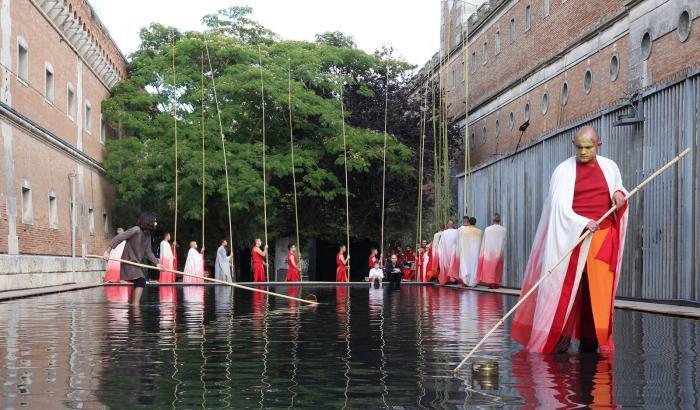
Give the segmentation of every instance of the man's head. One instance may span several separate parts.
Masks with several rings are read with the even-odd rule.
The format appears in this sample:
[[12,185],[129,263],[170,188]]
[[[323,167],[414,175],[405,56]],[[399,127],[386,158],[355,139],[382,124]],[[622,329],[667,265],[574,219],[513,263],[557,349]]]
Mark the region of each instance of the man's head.
[[374,263],[374,268],[376,269],[380,268],[380,264],[378,261]]
[[427,244],[427,240],[424,239],[420,241],[422,242],[420,243],[421,247],[425,248],[425,247]]
[[475,226],[477,223],[477,221],[475,217],[470,217],[469,220],[469,224],[473,226]]
[[255,241],[255,246],[260,247],[262,244],[262,242],[260,238],[256,238]]
[[469,217],[465,215],[463,218],[463,223],[464,225],[468,225],[469,223]]
[[189,245],[191,249],[196,249],[197,247],[197,242],[195,241],[191,241]]
[[373,256],[377,254],[378,252],[377,248],[373,248],[375,247],[371,248],[370,254]]
[[222,239],[220,242],[220,246],[225,247],[229,246],[228,245],[228,241],[226,239]]
[[573,142],[575,149],[576,161],[582,164],[586,164],[594,161],[602,144],[599,140],[597,131],[592,126],[585,126],[578,131],[575,136]]
[[342,246],[341,244],[339,248],[340,252],[345,252],[346,250],[346,245],[343,244]]
[[169,242],[171,238],[171,236],[169,232],[166,232],[163,237],[163,240]]
[[447,227],[449,229],[453,229],[454,227],[454,221],[452,220],[448,220]]
[[500,224],[501,222],[501,217],[499,213],[494,213],[492,220],[493,223],[496,224]]
[[396,246],[396,251],[398,252],[402,252],[402,247],[399,245]]
[[407,246],[406,248],[406,252],[410,252],[412,251],[412,247],[411,246]]
[[289,243],[288,248],[290,252],[294,252],[296,251],[296,247],[294,243],[292,242],[293,243]]
[[138,219],[137,224],[142,230],[147,231],[152,231],[156,229],[157,225],[157,217],[155,213],[149,212],[144,212],[140,214]]
[[391,257],[391,262],[394,264],[396,264],[398,260],[398,258],[396,254],[392,254]]

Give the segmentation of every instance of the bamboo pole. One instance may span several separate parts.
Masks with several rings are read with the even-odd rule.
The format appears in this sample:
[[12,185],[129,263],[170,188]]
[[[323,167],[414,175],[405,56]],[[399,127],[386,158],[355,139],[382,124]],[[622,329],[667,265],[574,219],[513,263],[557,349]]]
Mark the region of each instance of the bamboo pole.
[[[528,292],[521,296],[520,300],[505,314],[474,347],[462,361],[454,370],[455,375],[458,374],[460,369],[492,334],[499,327],[503,324],[508,317],[512,315],[519,306],[524,303],[554,270],[570,254],[591,234],[591,230],[586,230],[578,239],[574,245],[566,252],[559,259],[533,286]],[[646,185],[680,160],[692,150],[687,148],[672,160],[658,170],[629,192],[626,198],[628,200],[635,195]],[[596,223],[601,223],[617,209],[613,205]]]
[[[226,285],[255,292],[266,294],[313,305],[318,305],[318,302],[311,301],[293,297],[277,293],[238,284],[234,282],[228,282],[212,278],[205,277],[166,268],[161,268],[160,270],[172,272],[183,276],[187,276],[202,279],[209,282]],[[116,261],[122,263],[134,266],[153,270],[154,266],[133,262],[117,258],[109,258],[107,259],[101,256],[95,255],[87,255],[88,258],[91,258]]]

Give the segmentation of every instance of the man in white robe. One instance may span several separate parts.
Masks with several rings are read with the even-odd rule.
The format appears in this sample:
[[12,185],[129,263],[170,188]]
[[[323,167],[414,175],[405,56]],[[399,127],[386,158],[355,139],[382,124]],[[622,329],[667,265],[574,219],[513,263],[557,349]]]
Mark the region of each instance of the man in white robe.
[[[160,244],[160,248],[159,259],[161,265],[165,268],[170,269],[174,269],[174,258],[170,242],[170,234],[166,232]],[[159,281],[161,283],[171,283],[176,281],[176,274],[173,272],[165,270],[160,270]]]
[[482,232],[475,225],[477,220],[473,217],[464,217],[465,222],[463,226],[458,229],[459,235],[460,268],[459,275],[459,279],[464,286],[474,287],[478,283],[477,278],[477,272]]
[[500,287],[502,281],[504,265],[504,255],[506,236],[506,229],[500,224],[501,220],[500,214],[496,213],[493,217],[491,225],[484,229],[483,240],[479,257],[478,276],[478,282],[486,283],[490,288],[494,289]]
[[[585,230],[593,232],[563,260],[520,307],[516,313],[511,330],[512,337],[531,352],[550,353],[565,351],[572,340],[581,340],[580,351],[594,351],[599,347],[602,354],[614,351],[613,334],[613,307],[621,266],[627,224],[626,193],[618,167],[612,160],[596,155],[602,145],[593,127],[583,127],[574,137],[575,156],[564,161],[554,170],[526,269],[521,295],[525,295],[576,242]],[[617,211],[598,225],[598,221],[614,205]]]
[[[197,243],[193,240],[190,244],[190,248],[188,252],[184,270],[184,273],[201,277],[204,277],[204,247],[202,248],[201,253],[197,251]],[[183,279],[183,283],[198,284],[203,283],[205,280],[187,275]]]
[[224,281],[228,282],[232,282],[230,261],[230,257],[227,252],[228,243],[226,239],[222,240],[218,249],[215,264],[215,279]]
[[439,265],[439,280],[440,284],[445,284],[449,282],[457,282],[459,279],[459,253],[458,248],[459,246],[458,239],[459,241],[457,229],[454,228],[454,223],[451,219],[448,223],[447,227],[441,234],[438,245]]

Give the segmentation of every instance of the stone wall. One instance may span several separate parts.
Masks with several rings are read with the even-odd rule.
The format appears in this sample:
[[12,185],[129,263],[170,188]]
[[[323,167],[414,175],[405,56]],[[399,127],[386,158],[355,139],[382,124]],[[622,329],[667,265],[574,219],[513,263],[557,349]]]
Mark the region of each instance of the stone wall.
[[61,285],[69,283],[90,284],[97,284],[103,281],[105,269],[105,262],[99,259],[75,258],[75,273],[73,274],[71,257],[23,255],[10,255],[0,254],[0,291]]

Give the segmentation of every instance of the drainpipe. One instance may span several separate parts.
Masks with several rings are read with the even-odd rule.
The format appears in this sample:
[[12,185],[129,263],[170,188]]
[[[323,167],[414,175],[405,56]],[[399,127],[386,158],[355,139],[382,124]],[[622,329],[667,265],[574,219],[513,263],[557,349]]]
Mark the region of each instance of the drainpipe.
[[69,176],[71,188],[70,215],[71,237],[71,271],[68,280],[71,284],[75,282],[76,266],[76,236],[77,226],[76,205],[75,182],[76,174],[70,172]]

